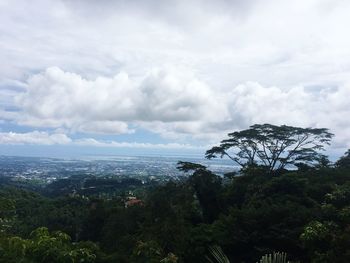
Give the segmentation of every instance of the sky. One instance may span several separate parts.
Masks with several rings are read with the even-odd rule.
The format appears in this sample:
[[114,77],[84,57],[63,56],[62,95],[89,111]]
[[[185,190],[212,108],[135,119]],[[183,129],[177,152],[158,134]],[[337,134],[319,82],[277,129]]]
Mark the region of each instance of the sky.
[[304,127],[329,128],[335,137],[328,151],[332,156],[340,155],[350,148],[350,33],[350,1],[342,0],[218,0],[214,1],[204,0],[128,0],[0,0],[0,154],[25,155],[85,154],[144,153],[150,152],[165,153],[179,152],[197,154],[223,139],[228,132],[245,129],[254,124],[266,123]]

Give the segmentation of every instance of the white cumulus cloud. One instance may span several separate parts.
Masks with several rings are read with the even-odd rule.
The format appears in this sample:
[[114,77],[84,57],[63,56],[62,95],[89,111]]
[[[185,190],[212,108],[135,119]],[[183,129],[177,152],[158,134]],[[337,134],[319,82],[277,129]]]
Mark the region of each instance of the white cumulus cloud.
[[210,146],[194,146],[189,144],[171,143],[154,143],[126,142],[122,142],[111,140],[108,141],[104,140],[97,140],[93,138],[89,138],[73,139],[64,134],[60,133],[52,133],[37,131],[24,133],[8,132],[0,132],[0,144],[9,145],[59,145],[92,146],[96,147],[119,148],[129,148],[162,149],[180,149],[184,150],[189,149],[193,149],[195,150],[208,148]]
[[130,123],[140,125],[144,122],[160,122],[164,123],[189,122],[206,122],[222,120],[226,113],[225,105],[220,102],[219,96],[213,93],[209,86],[188,74],[181,71],[152,70],[139,80],[130,78],[127,73],[120,73],[112,78],[100,77],[94,80],[87,80],[77,74],[65,72],[58,68],[49,68],[44,72],[29,78],[25,92],[19,94],[16,98],[16,104],[21,110],[17,121],[21,124],[40,127],[66,128],[72,131],[78,131],[88,133],[108,133],[112,134],[129,133],[134,130],[128,127]]
[[68,144],[72,143],[72,140],[67,135],[63,134],[50,134],[46,132],[33,131],[33,132],[24,133],[8,132],[1,132],[0,135],[0,144],[20,145],[24,144],[37,145],[45,145]]
[[217,140],[227,132],[237,129],[242,129],[256,123],[264,123],[285,124],[306,127],[327,127],[337,135],[337,140],[347,145],[348,133],[350,126],[346,116],[350,115],[348,100],[350,96],[350,85],[346,82],[341,83],[337,86],[306,86],[300,85],[289,87],[265,86],[255,82],[246,82],[226,90],[216,90],[188,71],[174,70],[152,70],[140,78],[134,78],[123,72],[111,78],[101,77],[94,80],[87,80],[77,74],[65,72],[58,68],[49,68],[45,72],[35,75],[28,80],[25,91],[16,96],[17,105],[22,110],[17,116],[18,123],[32,126],[62,128],[72,132],[116,134],[131,133],[140,127],[162,135],[169,138],[177,138],[190,135],[194,138]]

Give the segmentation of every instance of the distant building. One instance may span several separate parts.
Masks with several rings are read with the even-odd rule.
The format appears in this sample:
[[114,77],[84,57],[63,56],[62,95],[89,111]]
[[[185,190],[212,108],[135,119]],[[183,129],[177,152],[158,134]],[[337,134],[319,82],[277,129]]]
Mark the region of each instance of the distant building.
[[126,201],[125,202],[125,208],[126,208],[137,205],[138,206],[143,206],[143,201],[135,198],[136,199],[130,199]]

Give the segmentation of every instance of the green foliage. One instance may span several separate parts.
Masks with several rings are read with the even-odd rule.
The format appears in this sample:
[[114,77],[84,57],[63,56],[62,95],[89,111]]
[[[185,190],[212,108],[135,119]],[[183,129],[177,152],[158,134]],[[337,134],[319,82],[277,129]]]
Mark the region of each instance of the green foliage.
[[135,263],[138,262],[145,262],[156,263],[160,262],[163,253],[164,253],[161,248],[156,242],[152,241],[147,242],[139,241],[139,243],[138,241],[134,250],[134,259]]
[[178,261],[178,257],[172,253],[168,253],[168,255],[159,262],[162,263],[177,263]]
[[16,212],[15,208],[15,204],[14,200],[0,196],[0,233],[8,232],[13,226],[14,221]]
[[306,243],[310,242],[326,240],[331,237],[332,233],[334,233],[334,229],[337,226],[331,223],[332,222],[322,223],[318,221],[312,221],[304,228],[304,232],[301,235],[301,239]]
[[82,246],[76,243],[71,243],[70,237],[66,234],[62,232],[55,232],[50,234],[47,228],[42,227],[35,230],[31,233],[31,239],[23,239],[17,236],[1,239],[1,248],[2,248],[0,257],[2,262],[23,262],[52,263],[72,263],[85,262],[89,263],[96,262],[96,256],[90,248]]
[[[287,261],[287,254],[283,252],[274,252],[271,254],[267,254],[262,257],[257,263],[288,263],[291,261]],[[214,261],[210,258],[208,256],[208,261],[212,263],[216,262],[219,263],[230,263],[230,261],[228,258],[219,246],[213,246],[209,248],[211,255],[214,259]]]
[[[0,262],[44,263],[49,262],[65,263],[88,262],[104,263],[151,262],[173,263],[196,262],[201,263],[208,262],[207,254],[212,262],[274,262],[279,259],[286,263],[286,254],[271,253],[275,251],[285,251],[292,262],[331,263],[350,263],[350,174],[346,164],[348,154],[334,166],[330,165],[327,158],[318,153],[333,136],[324,129],[305,129],[286,126],[254,125],[250,129],[232,134],[218,146],[206,152],[208,158],[229,154],[228,150],[237,150],[231,157],[244,164],[240,174],[232,173],[223,178],[210,171],[203,165],[179,161],[178,168],[186,173],[187,179],[152,186],[135,191],[137,198],[142,199],[142,205],[125,207],[124,202],[128,199],[125,194],[116,198],[96,197],[94,193],[89,197],[71,196],[45,197],[37,193],[15,188],[0,187]],[[105,180],[100,181],[93,178],[87,183],[98,184],[103,188],[106,183],[118,183]],[[297,170],[289,171],[283,168],[289,165],[299,166]],[[126,181],[124,186],[135,186],[135,182]],[[61,182],[55,185],[60,189],[65,189]]]
[[210,223],[214,221],[218,216],[220,212],[220,193],[222,189],[221,178],[211,172],[207,170],[200,170],[195,171],[188,179],[189,184],[192,186],[201,206],[202,210],[203,217],[205,222],[209,222]]
[[312,221],[306,225],[303,232],[300,237],[303,244],[309,251],[312,262],[340,262],[342,263],[349,262],[350,258],[350,249],[346,244],[350,244],[350,204],[349,200],[350,194],[350,184],[349,183],[342,185],[335,184],[332,192],[325,194],[324,201],[321,207],[322,217],[318,220]]
[[287,254],[283,252],[275,252],[271,254],[264,255],[258,263],[287,263],[290,261],[287,261]]
[[269,172],[273,171],[283,169],[290,165],[294,165],[298,163],[310,164],[321,159],[322,155],[318,152],[323,149],[325,145],[329,144],[333,134],[329,133],[327,129],[313,128],[302,128],[283,125],[279,126],[268,124],[256,124],[245,130],[234,132],[228,134],[228,139],[221,141],[220,145],[209,149],[206,153],[206,157],[210,159],[218,157],[227,157],[243,168],[256,165],[266,167]]
[[336,162],[336,166],[340,168],[344,168],[349,169],[350,167],[350,149]]
[[166,256],[164,252],[164,251],[156,242],[152,241],[145,242],[141,241],[138,241],[134,250],[133,255],[132,261],[136,263],[139,262],[160,263],[177,263],[178,261],[178,257],[174,254],[169,252]]
[[337,207],[341,207],[345,206],[349,204],[350,196],[350,183],[346,183],[348,184],[340,185],[336,185],[333,191],[332,192],[325,195],[325,201],[327,204],[331,204]]
[[213,261],[210,257],[208,257],[208,261],[212,263],[216,262],[219,263],[230,263],[230,262],[228,258],[222,250],[221,247],[217,246],[211,246],[209,249],[209,251],[212,257],[213,257]]
[[179,161],[177,164],[177,169],[181,171],[187,172],[192,171],[202,170],[206,170],[206,167],[200,164],[193,163],[191,162],[187,162]]
[[[304,171],[283,172],[278,177],[265,171],[243,176],[235,176],[222,185],[221,178],[205,169],[196,169],[189,175],[188,180],[180,183],[171,182],[148,190],[145,194],[144,206],[125,208],[121,200],[83,199],[78,197],[46,198],[35,193],[14,189],[0,189],[0,199],[2,218],[10,219],[9,227],[4,227],[0,243],[0,262],[22,262],[41,262],[46,262],[54,257],[57,262],[71,262],[79,258],[97,262],[144,262],[145,257],[150,262],[207,262],[208,248],[215,244],[225,249],[227,259],[233,262],[257,262],[262,255],[277,251],[285,251],[292,259],[304,262],[349,262],[349,249],[347,245],[350,241],[350,205],[349,201],[350,191],[350,174],[340,167]],[[93,243],[88,240],[98,243],[103,252]],[[31,231],[41,225],[46,227]]]

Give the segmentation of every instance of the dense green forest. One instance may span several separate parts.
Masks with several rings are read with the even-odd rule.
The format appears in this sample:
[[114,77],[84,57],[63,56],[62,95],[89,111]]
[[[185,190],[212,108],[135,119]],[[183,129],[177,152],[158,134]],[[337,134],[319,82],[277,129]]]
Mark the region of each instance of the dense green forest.
[[[334,136],[325,129],[307,129],[285,126],[253,125],[247,130],[232,133],[218,145],[208,150],[206,154],[207,159],[225,157],[240,165],[240,170],[221,176],[216,175],[200,164],[180,162],[177,167],[187,175],[186,180],[144,187],[133,182],[133,196],[129,196],[127,189],[128,184],[123,184],[123,194],[103,199],[97,195],[35,191],[10,185],[5,180],[1,181],[0,196],[0,262],[161,262],[221,262],[215,256],[215,251],[222,251],[222,262],[258,262],[264,255],[275,252],[284,252],[290,262],[323,262],[350,263],[350,151],[333,164],[321,152]],[[117,188],[121,185],[113,182],[113,187]]]

